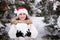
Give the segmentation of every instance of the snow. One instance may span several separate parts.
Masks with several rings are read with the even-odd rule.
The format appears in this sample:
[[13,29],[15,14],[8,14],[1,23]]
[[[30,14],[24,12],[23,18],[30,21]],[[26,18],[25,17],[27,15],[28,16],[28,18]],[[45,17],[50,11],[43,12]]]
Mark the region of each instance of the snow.
[[11,24],[12,23],[7,23],[5,24],[6,26],[5,31],[8,32],[10,28]]
[[40,37],[42,37],[46,35],[46,30],[44,29],[46,24],[43,22],[44,18],[45,17],[31,17],[33,23],[37,29],[38,31],[38,40],[41,39],[39,40],[44,40]]
[[42,0],[35,0],[35,5],[41,1]]
[[48,0],[51,1],[55,1],[53,0]]
[[0,28],[3,27],[4,27],[0,21]]
[[[24,35],[26,34],[26,30],[27,32],[29,28],[27,24],[23,23],[19,23],[16,25],[16,29],[19,31],[21,31],[25,34]],[[23,31],[23,29],[24,29],[24,30]]]
[[10,2],[12,4],[16,3],[15,2],[15,0],[8,0],[8,2]]
[[33,17],[31,18],[33,22],[33,23],[37,29],[39,33],[40,38],[41,37],[45,35],[45,31],[44,26],[45,28],[45,23],[43,22],[44,18],[45,17]]
[[53,7],[53,10],[56,10],[57,6],[60,5],[60,2],[58,1],[56,1],[53,5],[54,9]]
[[60,15],[57,20],[57,23],[60,29]]

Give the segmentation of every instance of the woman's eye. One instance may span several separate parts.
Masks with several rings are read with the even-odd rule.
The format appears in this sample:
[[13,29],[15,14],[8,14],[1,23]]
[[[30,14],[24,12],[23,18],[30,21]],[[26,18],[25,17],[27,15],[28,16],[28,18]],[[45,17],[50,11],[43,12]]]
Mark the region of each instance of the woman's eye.
[[26,13],[22,14],[25,15],[25,14]]
[[21,13],[20,15],[22,15]]

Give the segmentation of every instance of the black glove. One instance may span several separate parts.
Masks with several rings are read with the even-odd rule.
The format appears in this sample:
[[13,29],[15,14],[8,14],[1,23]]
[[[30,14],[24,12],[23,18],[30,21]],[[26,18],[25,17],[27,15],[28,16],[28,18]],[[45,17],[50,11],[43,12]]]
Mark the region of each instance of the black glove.
[[25,36],[31,37],[31,33],[29,29],[28,30]]
[[17,29],[16,37],[23,37],[23,33],[21,31],[17,32],[19,31]]

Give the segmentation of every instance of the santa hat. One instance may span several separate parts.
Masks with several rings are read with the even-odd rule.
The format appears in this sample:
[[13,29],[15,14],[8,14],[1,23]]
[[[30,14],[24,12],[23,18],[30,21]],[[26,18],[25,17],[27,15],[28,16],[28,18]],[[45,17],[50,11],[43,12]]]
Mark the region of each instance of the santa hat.
[[28,16],[28,12],[27,9],[26,9],[23,7],[17,7],[19,8],[15,9],[14,14],[15,12],[17,14],[17,18],[19,14],[24,13]]

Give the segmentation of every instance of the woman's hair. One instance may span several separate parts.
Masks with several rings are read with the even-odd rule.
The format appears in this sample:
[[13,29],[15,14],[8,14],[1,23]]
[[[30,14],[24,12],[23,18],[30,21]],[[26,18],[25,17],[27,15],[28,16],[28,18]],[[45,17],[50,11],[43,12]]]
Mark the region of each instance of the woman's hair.
[[[27,15],[26,16],[25,20],[28,20],[29,19]],[[20,20],[18,17],[16,20]]]

